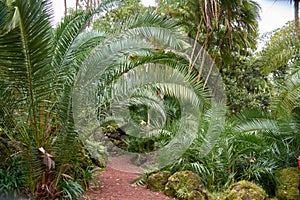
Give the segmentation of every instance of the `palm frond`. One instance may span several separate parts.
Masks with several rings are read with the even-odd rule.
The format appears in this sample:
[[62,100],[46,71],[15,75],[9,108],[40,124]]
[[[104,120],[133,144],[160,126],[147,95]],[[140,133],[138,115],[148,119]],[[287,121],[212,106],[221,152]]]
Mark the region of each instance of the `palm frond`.
[[300,94],[300,72],[298,71],[297,71],[292,74],[288,76],[286,80],[284,85],[280,86],[280,94],[279,94],[272,100],[271,105],[271,110],[273,110],[275,115],[279,116],[283,116],[283,118],[287,115],[292,113],[293,110],[297,107],[299,107],[299,103],[300,103],[298,99]]
[[270,130],[275,132],[279,132],[279,128],[277,123],[275,120],[267,119],[253,119],[241,124],[237,126],[236,130],[238,131],[245,132],[265,131],[266,131]]
[[8,8],[6,4],[5,3],[1,1],[0,4],[0,35],[3,32],[5,24],[7,23],[8,12]]
[[6,49],[9,51],[0,51],[0,59],[1,71],[0,73],[10,86],[12,88],[18,88],[21,101],[14,101],[19,108],[24,108],[22,104],[25,102],[29,105],[24,112],[28,113],[30,123],[37,127],[35,127],[35,131],[37,131],[39,104],[45,100],[45,95],[49,93],[51,89],[48,86],[49,80],[47,80],[48,76],[43,76],[50,73],[49,56],[51,47],[50,42],[52,28],[49,21],[50,17],[50,13],[49,4],[43,1],[39,1],[35,3],[27,1],[16,1],[16,10],[18,23],[16,27],[4,35],[0,36],[0,45],[2,49]]

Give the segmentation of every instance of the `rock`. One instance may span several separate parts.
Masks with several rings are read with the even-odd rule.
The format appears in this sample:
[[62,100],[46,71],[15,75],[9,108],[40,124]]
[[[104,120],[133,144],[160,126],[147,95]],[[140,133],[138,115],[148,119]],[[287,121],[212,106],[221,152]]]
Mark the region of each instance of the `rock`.
[[165,186],[165,193],[166,195],[171,197],[175,197],[179,199],[189,200],[194,199],[204,200],[209,199],[208,194],[204,192],[203,187],[203,185],[198,175],[190,171],[180,171],[182,172],[177,172],[168,178],[168,182]]
[[209,198],[207,197],[206,196],[206,195],[198,191],[195,190],[191,192],[188,194],[188,200],[205,200]]
[[165,189],[165,186],[168,181],[168,179],[171,175],[172,174],[168,171],[160,171],[162,172],[155,173],[150,175],[147,180],[147,188],[151,190],[152,191],[157,191],[155,192],[162,191]]
[[253,183],[248,181],[243,180],[233,184],[230,188],[230,190],[227,195],[226,194],[225,200],[263,200],[267,198],[266,192],[260,187]]
[[297,200],[298,198],[299,191],[298,190],[298,185],[300,182],[299,178],[298,169],[295,167],[289,167],[291,168],[287,168],[277,171],[274,175],[278,178],[279,184],[276,188],[275,194],[278,199],[279,200]]

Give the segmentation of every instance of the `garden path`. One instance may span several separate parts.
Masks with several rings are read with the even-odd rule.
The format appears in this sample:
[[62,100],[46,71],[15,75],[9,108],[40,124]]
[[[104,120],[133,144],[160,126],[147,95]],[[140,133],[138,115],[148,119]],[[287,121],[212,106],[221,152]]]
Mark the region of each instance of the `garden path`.
[[96,176],[97,186],[91,186],[90,190],[83,196],[84,200],[172,200],[168,197],[161,192],[153,192],[149,190],[144,186],[137,185],[133,185],[130,183],[134,182],[142,171],[142,169],[130,164],[129,158],[125,156],[121,156],[109,160],[108,165],[104,172],[98,173]]

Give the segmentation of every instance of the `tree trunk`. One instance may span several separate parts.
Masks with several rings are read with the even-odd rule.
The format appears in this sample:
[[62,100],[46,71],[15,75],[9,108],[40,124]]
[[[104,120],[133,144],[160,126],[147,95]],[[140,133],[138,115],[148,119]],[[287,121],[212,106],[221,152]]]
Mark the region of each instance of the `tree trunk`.
[[75,9],[77,12],[79,4],[79,0],[76,0]]
[[86,3],[86,11],[90,10],[92,7],[92,0],[87,0]]
[[68,16],[67,15],[67,0],[64,0],[64,9],[65,7],[64,12],[64,17]]
[[294,0],[294,13],[295,11],[294,16],[295,23],[294,21],[295,25],[295,33],[296,37],[300,38],[298,37],[300,37],[299,32],[299,2],[300,0]]

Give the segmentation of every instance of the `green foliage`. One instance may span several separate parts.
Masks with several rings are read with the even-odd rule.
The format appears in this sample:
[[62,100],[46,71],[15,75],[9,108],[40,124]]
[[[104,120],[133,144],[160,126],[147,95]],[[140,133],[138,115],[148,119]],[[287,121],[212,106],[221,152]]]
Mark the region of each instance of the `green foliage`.
[[268,105],[269,94],[266,79],[261,72],[260,66],[252,63],[256,59],[251,57],[256,46],[256,40],[258,35],[258,31],[259,5],[254,1],[242,0],[244,1],[219,1],[211,0],[207,1],[201,0],[175,1],[161,0],[157,10],[179,21],[181,25],[180,31],[187,33],[189,37],[194,38],[196,43],[202,46],[207,51],[214,61],[219,69],[226,86],[227,102],[232,112],[238,112],[245,108],[260,108],[265,109]]
[[255,49],[258,25],[257,21],[259,17],[259,6],[256,2],[244,0],[242,1],[217,1],[213,0],[207,1],[201,0],[175,1],[161,0],[158,10],[163,13],[180,21],[184,32],[188,33],[188,36],[196,39],[209,53],[216,61],[219,68],[231,63],[232,59],[237,55],[246,55],[249,53],[248,49]]
[[24,162],[20,160],[20,157],[13,157],[12,159],[8,159],[4,162],[0,164],[0,198],[3,198],[11,196],[16,197],[18,196],[24,187],[24,185],[26,181],[27,172],[26,168],[23,167]]
[[120,6],[111,10],[104,15],[95,20],[93,24],[93,29],[101,31],[107,33],[118,32],[125,22],[129,18],[133,15],[141,14],[145,12],[146,8],[140,3],[140,0],[124,0]]
[[[74,91],[75,95],[72,99],[71,94],[79,68],[87,69],[90,73],[85,74],[94,76],[93,70],[103,69],[103,73],[98,77],[101,81],[98,86],[108,88],[121,75],[136,67],[153,61],[158,63],[170,60],[169,65],[175,68],[178,63],[174,54],[153,55],[149,53],[168,47],[178,50],[184,48],[184,43],[179,34],[175,32],[177,24],[163,17],[149,13],[133,17],[124,24],[124,32],[112,35],[109,39],[97,31],[82,34],[94,13],[90,12],[80,12],[68,17],[54,31],[50,25],[49,5],[47,1],[38,1],[33,4],[31,0],[25,1],[17,0],[15,10],[17,18],[15,27],[5,30],[0,39],[0,47],[10,50],[0,52],[1,97],[1,126],[3,126],[3,133],[13,142],[17,143],[16,150],[20,151],[25,164],[29,171],[25,186],[29,188],[32,196],[41,199],[46,199],[58,197],[63,189],[69,198],[79,195],[81,190],[76,183],[69,182],[70,176],[74,179],[82,177],[85,187],[90,176],[90,171],[76,174],[77,166],[81,167],[82,158],[84,156],[78,134],[75,130],[74,122],[79,116],[73,116],[72,101],[76,99],[76,92],[82,91]],[[160,90],[169,95],[175,94],[198,105],[198,101],[204,99],[205,92],[197,91],[197,95],[186,93],[184,89],[176,85],[156,84],[153,91]],[[98,151],[101,145],[98,141],[90,142],[93,132],[89,130],[80,134],[82,143],[86,148],[94,150],[89,152],[93,158],[100,159],[102,151]],[[99,98],[108,97],[103,101],[99,101],[104,105],[111,100],[105,91],[100,89]],[[157,107],[162,106],[151,99],[143,103],[149,106]],[[167,75],[153,70],[151,74],[154,79]],[[196,89],[199,85],[186,75],[187,80],[191,81]],[[138,83],[143,80],[135,76],[132,83]],[[136,56],[143,58],[137,62],[132,56]],[[68,176],[68,181],[63,179]],[[82,167],[83,171],[88,169]],[[143,97],[147,96],[144,92]]]
[[228,107],[232,113],[237,113],[246,109],[262,110],[266,110],[268,108],[271,94],[270,95],[271,86],[267,78],[261,71],[262,71],[261,67],[254,56],[236,56],[231,64],[226,66],[222,66],[221,72],[223,80],[226,86],[226,92],[228,100]]
[[171,165],[165,168],[174,172],[184,170],[190,170],[198,174],[206,188],[210,191],[221,191],[229,187],[234,181],[245,180],[253,181],[259,183],[271,195],[275,195],[276,180],[274,176],[274,172],[279,166],[281,161],[275,159],[279,156],[276,151],[276,147],[273,142],[255,134],[247,134],[239,132],[235,130],[236,122],[231,122],[227,121],[224,133],[218,138],[218,142],[207,156],[204,156],[201,148],[202,145],[201,136],[195,140],[191,147],[187,150],[183,156]]
[[288,77],[287,81],[285,86],[281,87],[281,93],[271,102],[271,106],[272,112],[261,116],[256,115],[252,113],[252,115],[246,114],[244,119],[239,125],[237,130],[248,133],[257,135],[258,138],[266,139],[267,143],[266,146],[268,146],[274,156],[273,160],[275,160],[277,164],[276,165],[283,167],[295,165],[295,161],[297,157],[297,152],[299,152],[299,132],[297,127],[299,126],[299,116],[298,93],[299,87],[295,84],[289,84],[290,81],[295,81],[299,80],[296,75],[295,78]]
[[59,185],[60,189],[63,193],[63,197],[66,198],[73,200],[71,199],[76,199],[82,196],[84,190],[82,186],[76,182],[70,181],[72,180],[63,179],[60,183]]
[[260,62],[263,67],[262,69],[265,74],[273,74],[273,78],[281,77],[288,71],[290,67],[292,68],[297,62],[299,65],[299,53],[300,55],[299,46],[299,40],[294,34],[293,27],[294,29],[294,22],[290,22],[281,28],[269,33],[266,33],[262,38],[268,39],[263,50],[258,53],[258,62]]
[[[275,33],[268,46],[258,54],[258,59],[249,56],[255,47],[257,32],[258,5],[252,1],[162,1],[157,11],[168,15],[163,16],[146,11],[137,0],[125,0],[123,7],[113,7],[110,12],[104,12],[94,25],[94,31],[84,32],[96,10],[74,13],[66,18],[54,31],[50,24],[51,9],[47,0],[16,0],[12,7],[11,1],[0,1],[0,48],[5,50],[0,52],[0,139],[1,161],[18,151],[22,160],[22,167],[17,159],[0,167],[0,192],[16,194],[25,187],[30,190],[32,196],[40,199],[63,198],[78,199],[88,187],[96,168],[91,167],[89,156],[105,164],[105,150],[101,141],[94,141],[93,130],[89,129],[78,134],[75,129],[75,119],[81,116],[74,116],[72,101],[89,87],[83,87],[83,91],[73,91],[76,77],[81,69],[88,75],[77,79],[84,85],[96,75],[98,80],[96,100],[98,104],[97,119],[107,127],[112,126],[114,132],[119,118],[111,118],[111,101],[125,100],[116,113],[121,116],[124,110],[129,109],[129,116],[134,123],[124,130],[136,134],[148,134],[146,138],[138,138],[133,135],[122,138],[128,151],[144,153],[165,147],[178,132],[183,113],[181,109],[181,102],[188,103],[191,116],[201,121],[197,130],[191,130],[188,123],[183,132],[196,138],[184,154],[165,169],[172,171],[190,170],[197,173],[201,179],[191,183],[197,188],[187,186],[191,177],[176,178],[167,186],[176,188],[169,193],[180,198],[206,198],[207,193],[202,191],[202,183],[211,190],[217,191],[226,188],[235,181],[244,180],[259,182],[272,196],[275,187],[274,170],[280,167],[293,166],[300,146],[299,129],[300,109],[299,100],[299,42],[289,34],[290,25]],[[189,61],[175,52],[187,48],[178,31],[186,32],[188,36],[195,38],[209,52],[220,68],[227,87],[230,109],[235,112],[247,109],[265,109],[269,104],[269,85],[262,71],[268,74],[271,70],[274,77],[288,73],[287,77],[282,78],[282,87],[272,91],[271,113],[252,112],[244,113],[237,126],[235,121],[228,120],[224,133],[211,144],[206,142],[206,135],[219,132],[224,124],[213,124],[213,131],[208,128],[223,113],[214,111],[218,105],[213,105],[211,95],[201,80],[197,79],[197,69],[189,70]],[[178,70],[183,75],[182,80],[189,84],[188,90],[178,83],[161,83],[160,80],[169,80],[172,73],[161,72],[162,65]],[[190,145],[183,136],[179,142],[186,146]],[[200,109],[200,116],[193,115],[193,109]],[[102,4],[98,10],[107,10],[107,4]],[[162,129],[156,129],[162,122],[167,122]],[[174,185],[176,181],[183,181],[179,187]],[[126,125],[126,119],[120,123]],[[84,147],[90,150],[88,155]],[[169,20],[170,17],[179,21]],[[71,99],[72,92],[76,93]],[[150,78],[151,82],[144,82]]]
[[[264,166],[263,168],[256,166],[251,170],[256,171],[262,169],[267,170],[269,174],[274,174],[274,170],[290,166],[295,166],[299,150],[299,114],[299,87],[298,83],[299,79],[297,73],[287,76],[284,82],[285,84],[278,88],[279,93],[272,99],[270,107],[271,109],[271,113],[265,113],[253,112],[245,113],[236,129],[241,134],[250,136],[261,142],[255,142],[257,144],[261,144],[262,148],[258,148],[259,152],[263,153],[265,162],[259,162]],[[273,176],[269,176],[269,185],[267,192],[272,195],[274,195],[276,182]],[[263,185],[268,185],[264,180],[259,182]],[[240,169],[244,169],[244,165],[242,164]],[[257,158],[262,156],[253,156]],[[252,146],[255,147],[254,142]]]
[[[299,56],[298,39],[292,34],[293,24],[287,24],[287,25],[271,34],[270,41],[264,49],[258,53],[258,57],[255,61],[264,73],[269,74],[268,79],[273,85],[269,84],[270,88],[269,90],[271,94],[270,101],[269,112],[262,113],[257,111],[248,112],[244,112],[236,129],[239,134],[251,137],[256,140],[255,144],[260,144],[262,148],[257,148],[258,152],[263,153],[253,157],[257,158],[263,156],[264,160],[259,162],[255,161],[252,169],[249,174],[263,169],[268,171],[262,175],[259,182],[271,196],[275,196],[275,187],[277,183],[273,173],[277,169],[296,165],[295,161],[298,155],[299,149],[299,110]],[[239,169],[244,169],[245,164],[241,164]],[[266,174],[268,178],[263,178]],[[256,166],[257,163],[262,166]],[[253,147],[255,147],[253,142]]]
[[13,153],[13,149],[12,145],[9,144],[9,140],[5,134],[6,133],[3,133],[1,129],[2,129],[3,125],[0,125],[0,153],[1,151],[0,159],[0,163],[4,163],[7,158]]

